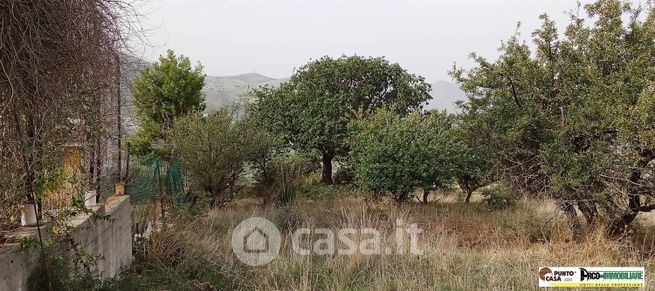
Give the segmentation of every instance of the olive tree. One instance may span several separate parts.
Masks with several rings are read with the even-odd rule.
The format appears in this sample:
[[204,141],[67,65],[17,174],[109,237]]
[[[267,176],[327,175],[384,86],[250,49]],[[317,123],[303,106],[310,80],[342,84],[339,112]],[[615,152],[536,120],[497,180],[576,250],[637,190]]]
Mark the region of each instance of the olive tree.
[[457,124],[454,129],[454,134],[457,141],[457,158],[453,160],[455,164],[454,171],[454,176],[457,183],[465,196],[464,203],[469,203],[473,192],[482,187],[490,184],[494,179],[492,154],[486,144],[481,142],[478,137],[474,128],[470,128],[471,124],[466,122],[462,122],[462,118],[458,116]]
[[493,154],[494,167],[502,182],[526,193],[547,195],[557,200],[568,217],[575,236],[579,238],[585,229],[577,214],[578,210],[584,215],[587,227],[594,226],[600,214],[606,215],[610,221],[609,234],[618,235],[641,212],[655,209],[653,181],[652,168],[655,155],[652,117],[653,103],[653,81],[655,77],[655,11],[650,7],[635,7],[617,0],[602,0],[584,6],[589,18],[584,19],[575,15],[563,34],[559,34],[553,21],[546,15],[542,15],[543,25],[532,34],[535,52],[515,35],[501,46],[501,56],[494,62],[473,54],[477,66],[468,71],[456,67],[452,72],[470,99],[461,106],[471,134]]
[[205,117],[199,114],[192,114],[177,119],[170,134],[173,152],[178,157],[184,173],[188,179],[193,190],[206,193],[209,197],[211,206],[219,206],[230,200],[239,189],[237,182],[243,176],[246,164],[251,161],[265,155],[270,151],[273,145],[271,137],[253,118],[239,117],[233,112],[224,108]]
[[358,182],[367,189],[377,192],[391,193],[393,199],[399,204],[406,200],[412,192],[419,188],[432,189],[448,185],[452,180],[458,152],[458,147],[451,129],[452,124],[449,116],[443,113],[432,112],[425,115],[415,112],[405,117],[388,110],[380,110],[368,118],[353,122],[351,128],[354,133],[352,140],[352,158]]
[[272,132],[282,134],[290,146],[299,151],[318,151],[322,157],[322,183],[332,184],[332,162],[336,155],[346,155],[349,150],[348,139],[350,135],[347,126],[350,121],[368,116],[378,108],[388,108],[400,114],[404,114],[419,109],[423,103],[429,99],[430,85],[421,77],[409,73],[398,64],[390,63],[383,58],[366,58],[358,56],[344,57],[337,58],[324,57],[304,65],[287,81],[278,88],[262,88],[254,91],[257,98],[255,106],[258,116],[269,127]]

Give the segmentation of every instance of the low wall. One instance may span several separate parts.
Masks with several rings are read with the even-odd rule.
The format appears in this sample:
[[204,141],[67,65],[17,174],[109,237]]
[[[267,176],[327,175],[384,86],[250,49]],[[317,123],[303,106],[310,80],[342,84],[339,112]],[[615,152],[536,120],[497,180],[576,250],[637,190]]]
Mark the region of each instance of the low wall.
[[[73,231],[72,236],[88,254],[98,255],[102,257],[97,264],[98,271],[105,278],[112,278],[116,276],[122,267],[129,265],[132,261],[131,207],[128,196],[119,196],[117,197],[110,197],[104,205],[100,205],[95,210],[100,214],[109,215],[109,220],[95,220],[84,214],[78,216],[70,221]],[[11,237],[14,242],[0,245],[0,290],[27,290],[27,280],[30,274],[39,264],[39,249],[30,249],[26,251],[21,251],[20,242],[24,238],[38,235],[36,227],[25,227],[15,230]],[[48,231],[43,231],[44,237],[49,237]]]

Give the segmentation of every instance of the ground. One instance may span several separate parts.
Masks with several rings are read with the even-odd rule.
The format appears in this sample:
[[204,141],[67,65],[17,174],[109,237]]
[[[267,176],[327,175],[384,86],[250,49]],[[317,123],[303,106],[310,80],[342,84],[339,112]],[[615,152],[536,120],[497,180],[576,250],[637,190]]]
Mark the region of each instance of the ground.
[[[640,217],[640,223],[630,237],[622,240],[607,240],[601,228],[590,234],[584,242],[577,243],[572,240],[566,222],[551,200],[524,199],[513,209],[491,211],[477,196],[470,205],[459,202],[457,195],[439,195],[438,201],[429,204],[409,203],[399,208],[388,201],[371,201],[362,197],[308,199],[304,198],[287,207],[262,206],[256,199],[239,199],[222,208],[211,210],[207,213],[184,210],[171,217],[164,229],[153,234],[148,242],[143,244],[136,263],[117,284],[124,289],[157,289],[161,285],[166,289],[212,290],[213,286],[219,289],[280,290],[348,289],[353,290],[421,290],[425,289],[452,290],[522,290],[537,289],[539,267],[552,266],[646,266],[647,287],[655,284],[652,259],[653,240],[647,222],[654,220],[647,216]],[[320,255],[302,256],[291,252],[291,232],[299,227],[324,227],[336,230],[343,227],[363,228],[368,227],[381,230],[383,242],[388,243],[394,239],[394,225],[399,217],[407,223],[415,223],[423,230],[418,240],[422,255],[403,254],[399,255]],[[260,216],[275,222],[283,235],[281,255],[266,266],[258,267],[245,266],[233,254],[230,242],[231,232],[240,221],[253,216]]]

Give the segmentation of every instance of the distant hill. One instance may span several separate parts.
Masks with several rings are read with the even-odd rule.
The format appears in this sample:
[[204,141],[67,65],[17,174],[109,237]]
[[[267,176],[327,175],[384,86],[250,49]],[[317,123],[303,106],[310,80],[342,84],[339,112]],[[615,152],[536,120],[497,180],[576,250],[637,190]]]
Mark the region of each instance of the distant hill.
[[[214,111],[225,106],[239,108],[254,98],[251,94],[251,90],[265,85],[275,87],[289,79],[287,78],[276,79],[255,73],[248,73],[231,76],[206,76],[205,81],[205,85],[202,91],[204,95],[208,111]],[[125,122],[125,127],[128,134],[133,133],[136,127],[136,123],[134,117],[134,109],[132,103],[132,97],[129,89],[138,72],[151,63],[133,56],[123,54],[122,67],[121,93],[124,99],[124,106],[123,114]],[[446,81],[439,81],[431,85],[432,89],[431,93],[434,98],[424,107],[427,111],[433,109],[446,110],[452,113],[456,112],[456,107],[455,102],[462,100],[466,100],[465,94],[461,91],[457,85]]]
[[246,73],[248,74],[243,74],[232,76],[225,76],[221,78],[226,79],[231,79],[244,81],[244,82],[252,84],[259,84],[275,80],[275,79],[264,76],[260,74],[254,73]]
[[133,97],[132,96],[130,90],[131,85],[138,73],[140,71],[150,64],[149,62],[133,56],[125,54],[121,54],[121,84],[120,89],[122,100],[122,118],[126,134],[130,135],[136,131],[136,120],[134,115],[135,111],[132,102]]
[[252,90],[264,85],[276,87],[287,79],[275,79],[255,73],[248,74],[244,74],[232,76],[206,76],[203,91],[205,97],[208,110],[212,111],[224,106],[235,106],[239,107],[253,100],[251,93]]
[[[233,76],[206,76],[205,83],[202,92],[204,96],[208,111],[214,111],[224,106],[235,107],[241,107],[248,102],[253,101],[251,90],[264,85],[275,87],[288,79],[286,78],[278,79],[272,78],[255,73],[249,73]],[[128,134],[134,132],[135,127],[134,110],[132,103],[132,96],[130,92],[130,87],[140,70],[141,70],[152,63],[136,57],[124,54],[122,62],[122,70],[121,93],[124,97],[126,109],[124,114],[125,126]]]
[[433,109],[446,110],[451,113],[457,112],[456,101],[467,100],[465,93],[459,88],[459,86],[453,83],[445,81],[439,81],[432,84],[432,89],[431,94],[433,98],[423,109],[429,110]]

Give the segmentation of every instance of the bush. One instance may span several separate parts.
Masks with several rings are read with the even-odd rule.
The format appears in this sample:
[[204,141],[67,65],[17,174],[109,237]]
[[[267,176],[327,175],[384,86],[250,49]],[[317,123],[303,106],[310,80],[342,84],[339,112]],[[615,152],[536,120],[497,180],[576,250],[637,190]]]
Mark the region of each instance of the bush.
[[348,166],[342,166],[337,169],[337,170],[334,176],[334,180],[335,184],[348,184],[352,183],[355,179],[355,173],[353,168]]
[[191,187],[194,191],[203,192],[209,196],[212,206],[219,206],[232,199],[232,196],[240,190],[239,179],[243,177],[246,163],[269,152],[272,144],[272,137],[252,118],[242,118],[226,109],[222,109],[205,117],[201,115],[189,115],[175,121],[174,129],[171,134],[173,148],[187,177]]
[[287,231],[294,230],[302,225],[303,217],[298,213],[297,209],[290,206],[285,206],[280,208],[274,218],[275,225],[283,231]]
[[498,210],[503,209],[511,208],[516,206],[520,197],[519,193],[506,186],[502,185],[495,185],[495,186],[482,190],[482,194],[485,198],[485,200],[490,208]]
[[395,201],[399,204],[408,199],[417,188],[425,188],[436,189],[452,183],[454,165],[459,153],[454,150],[456,146],[452,128],[454,121],[454,117],[443,112],[431,112],[425,115],[415,112],[405,116],[386,110],[380,110],[367,118],[351,123],[351,129],[354,133],[351,141],[352,145],[352,160],[358,183],[365,188],[371,191],[381,193],[390,193]]
[[109,287],[102,290],[153,290],[157,289],[168,290],[233,290],[222,270],[211,257],[206,254],[206,245],[196,243],[203,233],[196,230],[192,231],[185,230],[190,226],[198,226],[198,220],[190,223],[183,219],[173,218],[170,227],[154,233],[140,242],[142,245],[135,254],[135,259],[131,266],[117,279],[113,281]]
[[288,205],[294,200],[297,195],[302,182],[302,178],[306,170],[308,162],[306,158],[296,153],[283,153],[272,157],[265,162],[257,164],[256,184],[255,189],[260,197],[264,200],[264,204],[272,202],[277,204]]

